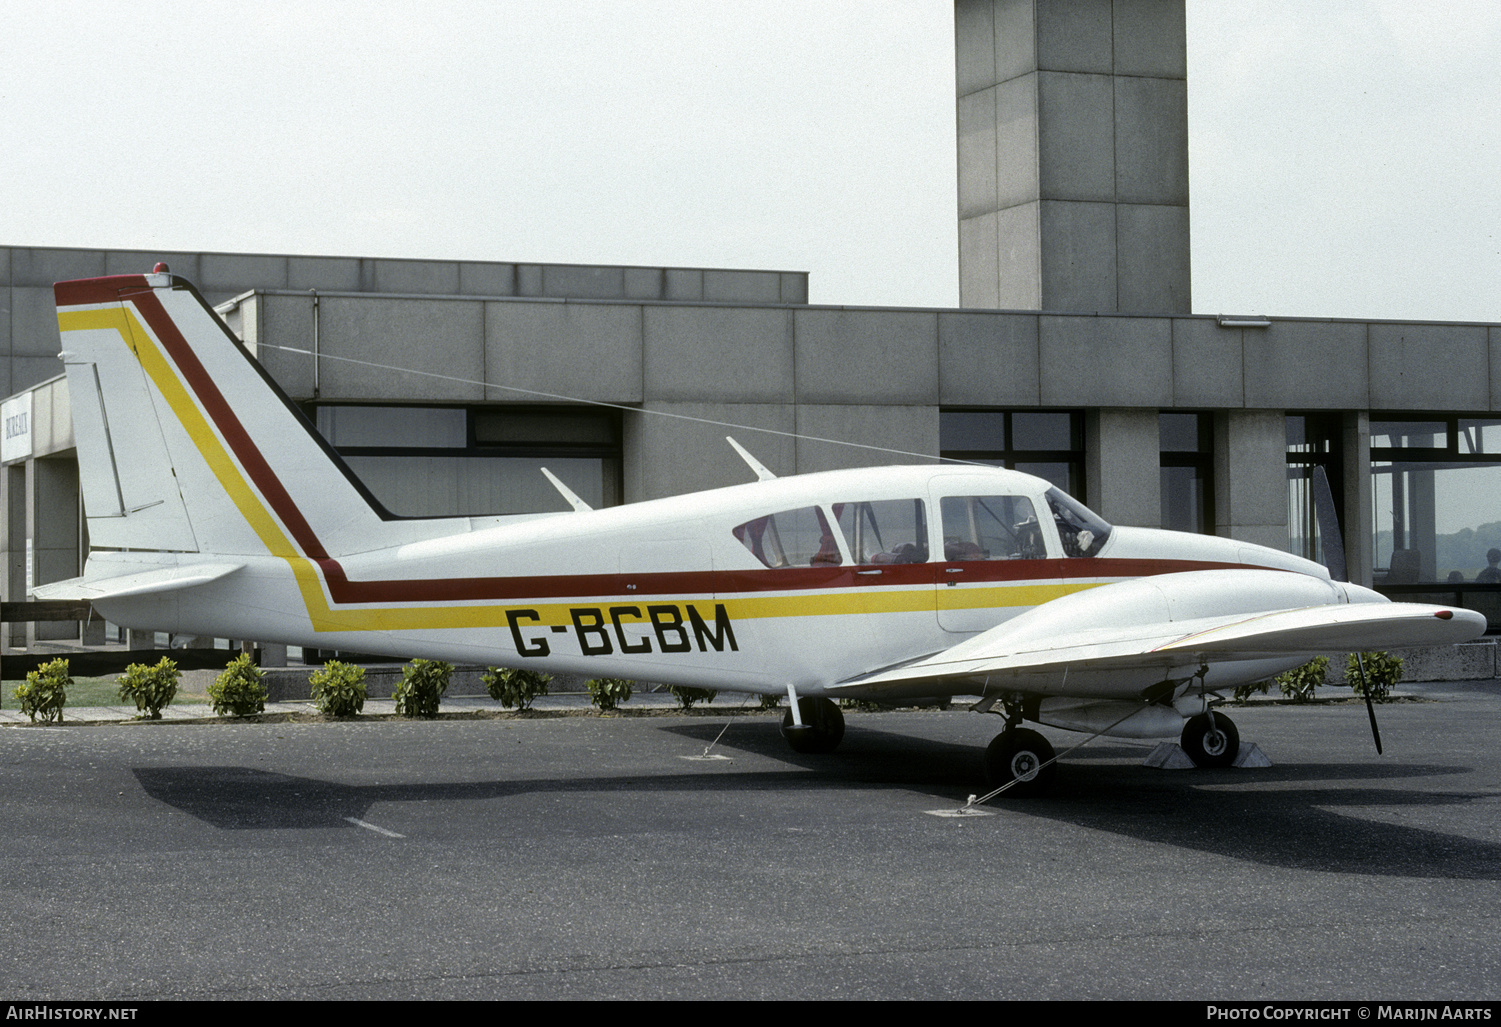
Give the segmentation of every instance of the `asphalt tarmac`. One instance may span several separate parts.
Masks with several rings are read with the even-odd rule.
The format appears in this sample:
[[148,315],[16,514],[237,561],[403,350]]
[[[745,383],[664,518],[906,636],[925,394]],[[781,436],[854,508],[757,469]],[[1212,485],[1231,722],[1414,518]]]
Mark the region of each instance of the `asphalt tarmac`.
[[[997,804],[992,817],[936,817],[981,789],[980,754],[1001,720],[958,710],[848,714],[845,744],[832,756],[792,755],[773,716],[564,717],[423,722],[115,724],[0,728],[0,999],[879,999],[1495,999],[1501,991],[1501,759],[1496,728],[1501,685],[1423,686],[1425,700],[1380,708],[1386,756],[1375,755],[1362,706],[1259,706],[1230,714],[1275,765],[1262,770],[1168,771],[1141,766],[1152,745],[1100,738],[1064,760],[1052,796]],[[728,723],[713,760],[694,760]],[[1056,744],[1083,737],[1047,730]]]

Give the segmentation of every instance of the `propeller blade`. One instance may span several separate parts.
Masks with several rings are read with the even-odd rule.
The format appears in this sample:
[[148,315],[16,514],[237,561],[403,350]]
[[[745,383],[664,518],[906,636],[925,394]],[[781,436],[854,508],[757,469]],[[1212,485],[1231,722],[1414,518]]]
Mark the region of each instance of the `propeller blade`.
[[1358,669],[1361,677],[1362,689],[1367,708],[1376,748],[1378,755],[1383,755],[1382,744],[1371,695],[1371,691],[1365,671],[1362,654],[1357,651],[1356,656]]
[[1315,511],[1322,542],[1325,564],[1333,581],[1349,581],[1346,557],[1331,490],[1325,469],[1319,464],[1313,468],[1312,486]]

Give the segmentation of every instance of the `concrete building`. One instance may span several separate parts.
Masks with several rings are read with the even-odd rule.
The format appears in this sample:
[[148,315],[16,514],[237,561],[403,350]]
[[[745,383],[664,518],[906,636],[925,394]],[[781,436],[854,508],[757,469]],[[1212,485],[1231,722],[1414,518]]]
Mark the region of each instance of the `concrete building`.
[[[1501,587],[1474,581],[1500,537],[1501,458],[1501,325],[1205,316],[1190,314],[1185,36],[1182,0],[961,0],[956,4],[961,310],[811,306],[801,272],[545,265],[230,254],[0,248],[1,343],[9,344],[3,489],[6,600],[22,599],[28,586],[77,574],[85,549],[50,285],[54,280],[147,270],[160,259],[194,282],[385,504],[399,514],[476,513],[565,508],[535,468],[546,463],[590,503],[626,502],[746,481],[749,474],[722,439],[732,433],[777,474],[955,456],[1003,463],[1051,478],[1117,523],[1199,530],[1317,555],[1307,477],[1322,464],[1335,484],[1354,579],[1392,592],[1482,608],[1501,626]],[[75,624],[36,626],[31,637],[79,637]],[[13,625],[7,643],[24,644],[24,626]]]

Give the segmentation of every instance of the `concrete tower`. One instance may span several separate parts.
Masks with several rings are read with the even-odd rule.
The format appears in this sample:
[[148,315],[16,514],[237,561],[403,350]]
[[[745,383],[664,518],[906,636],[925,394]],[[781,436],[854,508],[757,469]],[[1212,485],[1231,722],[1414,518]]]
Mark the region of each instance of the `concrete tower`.
[[965,307],[1166,314],[1191,312],[1185,8],[1183,0],[955,0],[961,306]]

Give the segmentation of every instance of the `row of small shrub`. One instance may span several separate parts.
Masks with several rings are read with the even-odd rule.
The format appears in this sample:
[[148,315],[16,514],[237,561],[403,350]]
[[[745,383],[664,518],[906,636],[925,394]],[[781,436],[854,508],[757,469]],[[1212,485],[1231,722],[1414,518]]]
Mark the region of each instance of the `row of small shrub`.
[[[1401,678],[1403,660],[1386,652],[1367,652],[1362,654],[1348,653],[1346,660],[1346,681],[1357,696],[1365,695],[1365,685],[1369,685],[1372,701],[1387,702],[1392,690]],[[1244,701],[1254,694],[1268,694],[1272,685],[1277,685],[1281,694],[1295,702],[1305,702],[1314,698],[1315,689],[1326,684],[1329,661],[1327,657],[1320,656],[1301,666],[1278,675],[1267,681],[1238,686],[1234,694],[1236,701]],[[1358,656],[1364,663],[1364,672],[1362,676]]]
[[[263,712],[268,694],[261,671],[246,654],[239,655],[207,689],[215,715],[241,717]],[[118,682],[119,701],[133,703],[143,719],[161,719],[161,712],[175,697],[181,672],[172,659],[164,657],[157,665],[130,664]],[[398,716],[434,718],[450,680],[453,668],[447,662],[416,659],[403,668],[403,679],[392,693]],[[346,718],[361,713],[367,696],[363,668],[334,660],[310,675],[311,699],[321,714]],[[22,711],[34,722],[61,722],[67,687],[73,683],[66,658],[45,663],[15,690]],[[490,696],[507,708],[529,709],[535,698],[547,694],[551,676],[526,670],[490,667],[482,677]],[[593,703],[602,711],[613,711],[633,695],[633,681],[602,677],[585,682]],[[674,685],[669,690],[686,711],[697,702],[712,702],[717,694],[713,690]],[[762,701],[763,708],[776,706],[776,696]]]
[[[507,709],[527,710],[537,697],[548,694],[548,686],[552,679],[550,675],[520,669],[491,667],[482,676],[489,695]],[[634,682],[615,678],[601,678],[587,681],[586,686],[594,705],[603,711],[613,711],[633,694]],[[697,702],[712,702],[718,693],[713,690],[683,686],[673,686],[668,689],[686,711]]]
[[[156,666],[130,664],[118,682],[118,696],[121,702],[133,703],[144,719],[161,719],[161,710],[175,698],[180,672],[173,661],[164,657]],[[26,681],[17,687],[16,696],[21,710],[32,722],[53,723],[62,721],[67,689],[73,683],[67,658],[60,658],[41,665],[37,670],[28,672]]]

